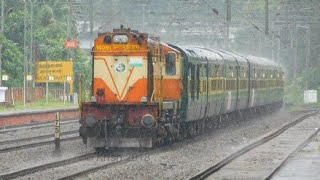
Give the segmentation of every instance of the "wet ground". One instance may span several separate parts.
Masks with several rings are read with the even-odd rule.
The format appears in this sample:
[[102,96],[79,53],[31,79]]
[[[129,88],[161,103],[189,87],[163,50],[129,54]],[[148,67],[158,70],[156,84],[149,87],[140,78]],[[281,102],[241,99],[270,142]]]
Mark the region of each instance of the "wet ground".
[[207,178],[216,180],[219,179],[223,180],[228,179],[251,179],[255,180],[262,179],[267,179],[272,172],[289,156],[299,148],[304,146],[305,142],[312,137],[317,136],[318,129],[314,127],[320,127],[320,115],[309,117],[303,121],[289,128],[279,135],[267,142],[247,152],[230,163],[223,167],[217,172]]

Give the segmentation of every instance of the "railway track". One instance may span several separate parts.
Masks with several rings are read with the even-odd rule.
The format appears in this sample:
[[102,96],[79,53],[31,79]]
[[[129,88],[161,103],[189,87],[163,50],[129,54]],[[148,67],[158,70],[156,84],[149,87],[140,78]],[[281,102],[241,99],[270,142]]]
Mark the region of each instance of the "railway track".
[[[53,121],[49,122],[41,122],[28,124],[15,126],[10,126],[0,127],[0,134],[3,134],[11,132],[15,132],[19,130],[28,129],[36,129],[49,127],[53,127]],[[64,121],[60,121],[62,122],[59,124],[63,125],[75,123],[78,123],[78,120],[68,120]]]
[[[112,152],[109,152],[105,153],[99,154],[95,153],[90,153],[83,155],[78,156],[67,159],[62,160],[48,163],[16,171],[0,175],[0,179],[9,179],[18,178],[24,176],[31,176],[32,179],[34,175],[34,174],[38,173],[39,174],[46,173],[45,170],[51,171],[51,169],[57,169],[62,167],[68,169],[73,169],[75,168],[71,166],[75,166],[83,161],[87,161],[91,159],[97,157],[98,159],[101,155],[102,159],[105,155],[112,155]],[[84,176],[88,174],[93,173],[97,171],[110,168],[119,165],[128,163],[132,159],[131,155],[116,161],[111,161],[107,163],[103,163],[94,167],[88,165],[89,169],[83,169],[79,171],[72,174],[70,174],[54,179],[65,180],[73,179]],[[25,177],[29,179],[31,177]],[[34,176],[37,177],[37,175]],[[70,166],[72,167],[67,167]]]
[[70,175],[59,178],[58,180],[68,180],[77,178],[91,173],[97,172],[97,171],[113,167],[113,166],[118,165],[124,164],[129,162],[131,158],[129,157],[122,159],[118,161],[112,162],[106,164],[91,168],[75,173]]
[[[319,110],[314,112],[310,113],[301,117],[294,121],[284,126],[280,129],[273,133],[261,139],[256,141],[245,147],[234,153],[222,160],[205,170],[194,176],[189,179],[192,180],[199,180],[205,179],[212,175],[216,173],[224,167],[229,164],[234,160],[238,158],[251,150],[252,150],[264,144],[277,137],[288,129],[296,125],[304,120],[308,118],[316,115],[319,114]],[[298,146],[292,154],[297,151],[303,147],[315,136],[319,133],[320,128],[317,128],[303,143]],[[283,165],[287,159],[285,159],[282,163],[275,168],[266,179],[270,179]]]
[[49,169],[70,164],[76,163],[80,161],[86,160],[91,158],[96,154],[94,153],[88,153],[90,154],[86,154],[78,156],[71,158],[53,162],[33,167],[20,170],[5,174],[0,175],[0,179],[11,179],[16,178],[30,174]]
[[[17,150],[29,148],[45,145],[54,144],[53,139],[52,139],[50,140],[44,141],[32,143],[16,146],[4,148],[0,149],[0,153],[4,153]],[[52,133],[51,135],[47,135],[35,137],[20,139],[9,141],[7,141],[7,142],[12,143],[29,141],[30,140],[39,140],[36,138],[44,139],[52,137],[53,138],[53,137]],[[68,137],[66,138],[62,138],[60,142],[69,141],[80,139],[80,138],[78,135],[77,131],[71,131],[69,132],[60,133],[63,135],[70,135],[74,134],[75,136]],[[3,145],[6,141],[4,141],[0,143]]]
[[[0,145],[9,144],[17,143],[21,142],[30,141],[44,139],[50,138],[54,136],[53,134],[46,134],[48,135],[44,135],[32,137],[17,139],[4,141],[0,141]],[[61,135],[67,135],[74,134],[78,133],[78,130],[75,130],[71,131],[61,132]]]

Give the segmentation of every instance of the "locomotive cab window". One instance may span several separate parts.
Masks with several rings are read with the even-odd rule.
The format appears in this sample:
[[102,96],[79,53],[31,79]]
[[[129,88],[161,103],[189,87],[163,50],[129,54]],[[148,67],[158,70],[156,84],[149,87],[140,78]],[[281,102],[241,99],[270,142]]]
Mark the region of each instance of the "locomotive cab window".
[[166,75],[176,75],[176,54],[174,53],[168,53],[165,57],[165,65]]

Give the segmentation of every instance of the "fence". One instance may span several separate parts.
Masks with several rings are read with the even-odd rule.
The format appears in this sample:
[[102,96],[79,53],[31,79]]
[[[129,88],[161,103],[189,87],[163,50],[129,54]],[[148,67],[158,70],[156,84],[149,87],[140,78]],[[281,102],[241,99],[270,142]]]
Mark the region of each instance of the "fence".
[[[5,94],[5,97],[6,103],[12,104],[15,102],[23,102],[24,98],[24,89],[22,88],[8,88],[8,89]],[[45,100],[46,96],[44,87],[36,87],[32,88],[26,88],[26,102],[32,102],[41,100]],[[54,89],[49,89],[49,97],[52,102],[52,100],[57,101],[63,101],[65,97],[63,88],[56,88]]]

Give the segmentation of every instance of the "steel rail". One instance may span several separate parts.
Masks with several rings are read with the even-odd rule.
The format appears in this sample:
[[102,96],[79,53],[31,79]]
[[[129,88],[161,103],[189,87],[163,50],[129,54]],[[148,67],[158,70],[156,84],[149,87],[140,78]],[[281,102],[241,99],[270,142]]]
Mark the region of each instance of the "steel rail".
[[[27,124],[14,126],[10,126],[0,127],[0,134],[8,133],[9,132],[13,132],[24,129],[35,129],[49,127],[53,127],[53,122],[55,121],[52,121],[48,122],[43,122]],[[77,120],[64,120],[66,121],[61,121],[61,125],[65,124],[69,124],[76,123],[79,121]]]
[[[55,136],[53,135],[55,134],[47,134],[45,135],[35,136],[26,138],[14,139],[12,140],[0,141],[0,145],[10,144],[22,142],[27,141],[37,140],[50,138]],[[61,135],[65,135],[76,134],[80,131],[78,130],[73,130],[71,131],[61,132]]]
[[[0,153],[4,153],[17,150],[29,148],[45,145],[54,144],[54,140],[50,140],[50,141],[37,142],[37,143],[26,144],[24,145],[11,147],[0,149]],[[70,141],[80,139],[80,137],[78,136],[73,136],[75,137],[70,137],[61,139],[61,142],[66,141]]]
[[0,179],[11,179],[23,176],[41,171],[47,170],[48,169],[66,165],[76,163],[80,161],[89,159],[90,158],[94,157],[95,153],[90,153],[88,154],[82,155],[71,158],[53,162],[33,167],[20,170],[5,174],[0,175]]
[[60,178],[57,180],[68,180],[73,179],[86,175],[90,173],[93,173],[100,170],[109,168],[114,166],[117,165],[125,164],[129,162],[131,158],[132,157],[127,157],[127,158],[117,161],[106,164],[99,166],[87,169],[88,170],[81,171],[77,173]]

